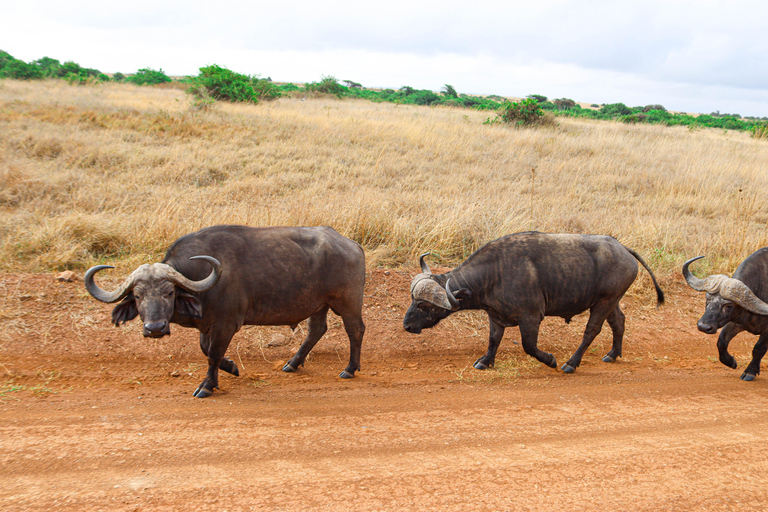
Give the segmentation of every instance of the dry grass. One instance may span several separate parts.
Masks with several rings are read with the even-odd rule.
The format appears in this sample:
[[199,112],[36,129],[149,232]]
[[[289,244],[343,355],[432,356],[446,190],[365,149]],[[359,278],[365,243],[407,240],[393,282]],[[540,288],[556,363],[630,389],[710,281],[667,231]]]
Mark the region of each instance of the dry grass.
[[211,110],[196,111],[182,91],[117,84],[76,87],[57,81],[31,83],[3,80],[0,84],[0,251],[4,271],[79,268],[104,260],[126,267],[159,258],[169,243],[182,234],[213,224],[238,223],[253,225],[329,225],[364,245],[370,266],[412,264],[418,253],[429,249],[443,257],[442,264],[453,265],[482,244],[501,235],[532,228],[544,231],[610,234],[642,253],[662,273],[677,270],[685,258],[705,253],[710,270],[728,271],[768,239],[768,144],[744,133],[561,119],[559,125],[526,130],[481,125],[488,113],[455,109],[406,106],[324,98],[289,98],[258,106],[218,104]]

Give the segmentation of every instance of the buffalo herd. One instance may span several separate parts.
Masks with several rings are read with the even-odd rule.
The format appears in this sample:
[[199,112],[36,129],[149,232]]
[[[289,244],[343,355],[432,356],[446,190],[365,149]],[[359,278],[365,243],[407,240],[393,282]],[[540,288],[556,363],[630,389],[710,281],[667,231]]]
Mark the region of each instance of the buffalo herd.
[[[287,325],[293,328],[307,319],[307,336],[296,353],[281,369],[294,373],[326,331],[328,310],[340,315],[350,343],[349,363],[339,376],[351,379],[360,367],[360,354],[365,327],[362,316],[365,276],[365,255],[360,245],[328,227],[280,227],[258,228],[231,225],[211,227],[183,236],[171,245],[161,263],[139,265],[115,291],[105,291],[93,281],[96,273],[111,266],[95,265],[84,275],[85,288],[96,300],[115,304],[111,320],[116,326],[140,316],[145,337],[158,338],[170,334],[170,323],[196,328],[200,333],[200,346],[208,361],[208,372],[192,395],[203,399],[218,389],[218,370],[239,376],[237,364],[225,355],[232,338],[245,325]],[[613,334],[612,348],[601,360],[613,363],[621,354],[626,320],[619,303],[638,274],[638,261],[651,276],[659,306],[665,299],[652,271],[640,255],[609,236],[525,232],[505,236],[484,245],[453,270],[439,275],[433,274],[425,260],[427,252],[418,259],[422,271],[410,282],[411,302],[403,321],[405,331],[417,334],[459,310],[485,310],[489,319],[488,351],[473,364],[480,371],[494,366],[497,351],[506,327],[519,327],[524,352],[550,367],[557,368],[554,355],[540,350],[537,345],[540,322],[547,316],[561,317],[568,323],[574,315],[590,311],[581,344],[560,370],[572,374],[580,364],[582,357],[607,320]],[[686,261],[681,270],[690,287],[706,293],[706,308],[697,329],[710,335],[722,328],[717,344],[720,362],[734,369],[738,365],[727,349],[734,336],[743,330],[759,336],[752,353],[753,357],[740,379],[751,381],[760,373],[760,363],[768,348],[768,286],[768,248],[762,248],[740,263],[732,277],[713,275],[701,280],[693,275],[688,267],[702,256]]]

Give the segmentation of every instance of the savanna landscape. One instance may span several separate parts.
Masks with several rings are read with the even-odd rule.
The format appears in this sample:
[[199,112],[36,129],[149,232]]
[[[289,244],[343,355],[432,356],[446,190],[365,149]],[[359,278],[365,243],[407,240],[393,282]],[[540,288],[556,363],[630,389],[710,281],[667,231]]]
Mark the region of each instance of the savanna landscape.
[[[484,123],[490,113],[471,109],[380,103],[321,94],[293,94],[257,104],[193,101],[177,83],[144,88],[124,82],[75,86],[61,80],[24,81],[0,79],[0,508],[4,510],[172,510],[194,508],[230,510],[550,510],[563,507],[579,510],[730,510],[762,507],[768,500],[766,449],[768,390],[764,374],[751,383],[739,380],[757,337],[742,332],[730,346],[740,367],[735,371],[718,362],[715,338],[695,329],[705,298],[687,286],[679,271],[684,260],[700,255],[695,274],[731,273],[744,258],[768,242],[768,142],[741,131],[560,117],[530,128]],[[227,354],[240,366],[241,377],[222,376],[220,389],[203,401],[191,396],[207,368],[194,330],[173,326],[170,338],[144,339],[137,320],[116,329],[110,322],[111,305],[95,302],[83,288],[82,273],[95,263],[115,266],[98,277],[103,287],[115,286],[139,264],[159,261],[170,244],[181,235],[215,224],[266,226],[328,225],[361,244],[367,254],[362,369],[353,380],[338,379],[350,348],[339,318],[331,315],[329,329],[296,374],[279,371],[304,339],[305,327],[247,327],[235,336]],[[542,365],[523,353],[517,328],[507,329],[494,368],[480,372],[471,366],[487,346],[488,322],[485,313],[461,312],[416,336],[401,328],[419,253],[431,251],[434,272],[446,272],[491,239],[525,230],[612,235],[645,257],[668,297],[658,309],[649,276],[643,269],[621,303],[627,317],[623,357],[613,364],[600,362],[611,343],[610,329],[604,328],[572,376]],[[579,344],[587,316],[579,315],[568,325],[558,318],[545,318],[538,345],[564,362]],[[56,278],[67,269],[75,274],[69,281]]]

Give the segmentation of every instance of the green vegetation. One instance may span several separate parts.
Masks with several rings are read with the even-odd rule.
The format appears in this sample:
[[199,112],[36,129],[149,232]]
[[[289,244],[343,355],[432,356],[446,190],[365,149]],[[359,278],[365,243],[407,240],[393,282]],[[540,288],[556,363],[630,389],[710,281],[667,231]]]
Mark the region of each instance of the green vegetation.
[[512,124],[519,127],[534,125],[541,123],[544,118],[544,112],[540,106],[540,104],[535,98],[530,98],[517,102],[504,102],[497,112],[497,118],[486,120],[485,124],[503,123]]
[[125,81],[138,85],[152,85],[171,82],[173,80],[165,74],[162,70],[154,70],[150,68],[142,68],[132,75],[124,78]]
[[[342,98],[358,98],[376,102],[388,102],[409,105],[443,106],[497,111],[497,119],[488,119],[486,123],[509,123],[519,126],[535,125],[544,120],[544,112],[550,112],[555,116],[578,117],[634,123],[660,124],[668,126],[687,126],[693,130],[708,127],[726,130],[750,131],[756,139],[768,139],[768,118],[743,118],[737,114],[722,114],[718,112],[702,115],[669,112],[660,104],[632,107],[619,103],[598,105],[593,103],[590,108],[583,108],[572,99],[562,98],[550,100],[544,95],[532,94],[525,99],[515,102],[496,95],[474,96],[458,93],[452,85],[445,84],[439,93],[406,85],[397,90],[367,88],[352,80],[340,81],[332,76],[322,76],[320,81],[299,85],[291,83],[276,85],[269,79],[241,74],[217,65],[201,67],[199,76],[184,78],[190,85],[187,91],[195,97],[193,104],[201,109],[219,101],[247,102],[256,103],[275,99],[286,93],[305,94],[327,94]],[[131,75],[116,72],[111,78],[95,69],[85,68],[72,61],[61,63],[56,59],[46,57],[27,63],[0,50],[0,78],[31,80],[50,78],[60,78],[78,86],[109,81],[128,82],[140,85],[154,85],[173,81],[163,71],[144,68]]]
[[188,77],[191,86],[186,91],[198,99],[204,101],[208,98],[225,101],[236,102],[248,102],[257,103],[262,100],[272,100],[278,98],[281,94],[280,90],[269,80],[238,73],[214,64],[209,66],[200,68],[200,74],[195,77]]

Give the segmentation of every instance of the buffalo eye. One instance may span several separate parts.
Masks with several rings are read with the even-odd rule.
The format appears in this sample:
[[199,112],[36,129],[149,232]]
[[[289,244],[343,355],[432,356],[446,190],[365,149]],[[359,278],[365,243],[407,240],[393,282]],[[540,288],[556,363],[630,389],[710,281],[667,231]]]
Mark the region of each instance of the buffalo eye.
[[174,296],[174,290],[172,290],[166,293],[166,297],[170,298]]
[[134,299],[138,301],[142,300],[143,296],[139,293],[135,293],[134,291]]

